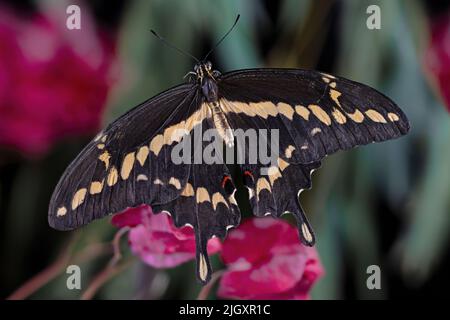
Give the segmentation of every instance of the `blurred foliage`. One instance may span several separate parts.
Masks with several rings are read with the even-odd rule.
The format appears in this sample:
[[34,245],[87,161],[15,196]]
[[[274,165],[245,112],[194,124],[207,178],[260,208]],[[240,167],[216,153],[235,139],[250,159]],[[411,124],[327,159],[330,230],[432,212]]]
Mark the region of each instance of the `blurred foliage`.
[[[340,1],[286,0],[275,4],[270,1],[229,1],[134,0],[127,2],[119,24],[119,56],[122,68],[120,78],[109,98],[109,111],[105,118],[105,124],[147,98],[183,81],[183,76],[193,67],[193,61],[168,48],[151,35],[150,28],[154,29],[179,47],[201,58],[232,23],[237,13],[242,15],[239,25],[227,40],[213,53],[212,60],[215,67],[223,72],[234,69],[263,66],[296,67],[319,69],[368,84],[382,91],[400,105],[411,120],[412,132],[402,139],[361,148],[331,156],[324,161],[321,169],[314,174],[314,188],[302,195],[302,200],[317,232],[318,248],[327,274],[314,288],[313,297],[321,299],[354,297],[359,298],[389,298],[423,285],[435,278],[439,289],[440,274],[435,274],[443,262],[448,267],[450,190],[450,119],[440,101],[431,91],[422,70],[422,50],[427,41],[427,23],[423,3],[416,0],[344,0]],[[78,141],[57,148],[49,157],[41,161],[17,163],[3,169],[0,184],[0,200],[6,233],[2,235],[2,262],[7,264],[7,289],[16,287],[55,258],[69,234],[56,234],[45,226],[46,208],[51,191],[60,173],[84,143]],[[99,290],[98,298],[194,298],[201,287],[195,282],[192,262],[170,271],[157,271],[136,262]],[[95,242],[111,241],[115,230],[105,221],[98,221],[79,231],[75,251],[79,251]],[[60,277],[35,294],[35,298],[76,298],[80,293],[65,290],[64,277]],[[383,290],[366,290],[366,267],[372,264],[380,265],[383,273]],[[379,4],[382,14],[382,29],[373,31],[366,28],[366,8],[372,4]],[[87,262],[83,270],[83,287],[104,267],[108,260],[101,258]],[[40,239],[50,249],[42,260],[27,268],[32,256],[35,260],[39,255],[30,253]],[[215,270],[220,269],[220,262],[214,257]],[[129,259],[130,254],[124,244],[123,249]],[[36,232],[36,224],[42,228]]]

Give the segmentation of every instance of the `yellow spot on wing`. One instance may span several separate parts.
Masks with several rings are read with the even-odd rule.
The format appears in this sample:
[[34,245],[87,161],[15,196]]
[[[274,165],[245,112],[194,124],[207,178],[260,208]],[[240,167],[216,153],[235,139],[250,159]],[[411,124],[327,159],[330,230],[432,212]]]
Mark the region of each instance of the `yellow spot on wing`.
[[303,119],[308,120],[309,118],[310,112],[306,107],[299,105],[298,104],[295,108],[297,114],[299,114]]
[[143,166],[144,166],[145,160],[147,159],[149,152],[149,150],[147,146],[142,146],[144,147],[140,147],[138,153],[136,154],[136,158],[140,165]]
[[[268,175],[270,182],[270,183],[273,187],[275,181],[279,178],[283,177],[282,176],[279,168],[277,167],[270,167],[268,171]],[[271,169],[274,168],[273,170]]]
[[105,166],[105,169],[108,169],[109,165],[109,161],[111,156],[110,155],[108,151],[103,152],[101,155],[100,155],[98,159],[103,162],[104,162]]
[[258,103],[259,107],[264,110],[267,114],[273,117],[277,116],[278,111],[276,107],[273,103],[269,101],[264,101],[266,102],[262,102]]
[[283,171],[289,166],[289,163],[288,163],[281,158],[278,158],[277,164],[278,162],[278,166],[282,172]]
[[311,135],[314,136],[317,134],[322,132],[323,131],[319,128],[317,126],[315,129],[314,127],[311,131]]
[[139,174],[136,178],[137,181],[148,181],[148,177],[147,176],[143,174]]
[[99,144],[98,143],[97,148],[101,150],[105,148],[105,144]]
[[252,108],[248,103],[236,102],[234,102],[238,104],[238,108],[239,108],[247,115],[251,117],[258,115],[258,109]]
[[365,114],[373,121],[379,123],[385,123],[387,122],[385,118],[378,112],[376,110],[370,109],[366,111],[365,110]]
[[208,268],[206,260],[203,254],[200,253],[199,260],[199,276],[202,281],[206,281],[208,274]]
[[213,208],[215,211],[219,203],[223,203],[226,207],[229,207],[228,204],[223,196],[220,192],[217,192],[213,194],[212,199]]
[[111,187],[112,186],[116,184],[118,180],[118,173],[117,169],[113,166],[110,170],[107,179],[107,185]]
[[67,212],[67,211],[66,207],[60,207],[57,211],[56,216],[59,217],[64,216]]
[[330,79],[336,79],[336,77],[332,75],[325,73],[320,73],[325,77],[326,77]]
[[190,197],[190,196],[194,196],[194,191],[192,185],[189,183],[187,183],[181,194],[181,196]]
[[105,143],[107,138],[107,135],[103,135],[101,139],[102,142]]
[[278,113],[277,107],[273,103],[269,101],[260,102],[256,103],[249,103],[249,104],[241,102],[235,101],[229,101],[223,98],[220,103],[223,107],[223,111],[226,113],[243,113],[251,117],[253,117],[257,115],[265,119],[269,116],[275,117]]
[[259,178],[256,184],[256,191],[257,197],[259,200],[259,195],[261,191],[265,189],[271,192],[271,187],[269,183],[266,178],[262,177],[260,178]]
[[181,184],[179,180],[173,177],[171,177],[169,181],[169,184],[173,185],[176,189],[180,190],[181,188]]
[[121,168],[121,176],[123,180],[129,179],[128,178],[133,168],[135,160],[135,153],[133,152],[131,152],[124,157]]
[[329,83],[330,81],[330,79],[326,77],[322,77],[322,79],[325,83]]
[[91,183],[89,192],[90,192],[91,195],[99,194],[102,191],[103,187],[104,181],[98,182],[100,181],[95,181]]
[[149,154],[149,148],[146,146],[142,146],[139,150],[136,156],[136,160],[137,159],[141,166],[144,166],[144,164]]
[[206,188],[202,187],[198,187],[196,191],[196,200],[198,204],[199,204],[203,202],[211,202],[209,194]]
[[328,85],[332,88],[336,88],[336,82],[333,82]]
[[346,118],[338,109],[334,109],[332,113],[333,116],[336,122],[340,124],[345,124],[347,119]]
[[294,152],[296,148],[294,146],[290,145],[286,148],[285,153],[286,158],[291,158],[292,156],[293,150]]
[[163,145],[164,141],[164,137],[162,134],[158,134],[160,135],[155,136],[150,143],[149,148],[157,157]]
[[181,123],[173,125],[169,127],[164,130],[164,144],[169,145],[176,141],[178,136],[178,130],[180,129],[184,129],[185,123],[183,120]]
[[393,113],[388,113],[388,117],[391,122],[399,121],[399,116],[397,114]]
[[347,113],[347,116],[355,122],[358,123],[362,123],[364,120],[364,116],[361,112],[361,111],[357,109],[356,108],[354,113]]
[[236,102],[238,101],[232,103],[237,107],[238,111],[239,110],[245,114],[251,117],[254,117],[256,114],[255,110],[252,108],[251,108],[249,104],[241,102]]
[[185,122],[185,128],[186,132],[190,132],[195,126],[201,122],[202,111],[204,107],[203,105],[202,108],[193,113]]
[[338,106],[342,108],[342,107],[338,99],[341,95],[342,94],[338,91],[333,89],[331,89],[329,93],[331,98]]
[[189,133],[190,132],[186,130],[186,123],[187,122],[183,121],[177,125],[175,129],[171,134],[171,143],[174,142],[180,142],[184,136],[188,135]]
[[260,103],[249,103],[249,107],[253,109],[256,115],[257,115],[265,119],[267,119],[269,115],[267,111],[264,107],[263,104],[267,104],[267,102],[264,102]]
[[237,206],[237,204],[236,200],[234,196],[234,191],[228,198],[229,202],[232,204]]
[[270,166],[272,167],[268,168],[267,173],[268,175],[272,175],[276,174],[277,171],[279,171],[278,167],[274,166]]
[[288,104],[281,102],[280,101],[277,105],[279,113],[282,114],[290,120],[293,120],[293,116],[294,112],[293,108]]
[[199,109],[192,114],[186,119],[165,129],[163,133],[158,135],[154,137],[150,143],[149,149],[156,155],[158,155],[163,146],[172,144],[174,142],[178,142],[182,140],[183,136],[187,135],[196,125],[201,123],[205,114],[211,112],[207,104],[203,103]]
[[309,105],[309,108],[312,112],[320,121],[329,126],[331,125],[331,119],[330,117],[320,106],[316,105]]
[[303,237],[307,242],[311,243],[313,240],[312,234],[311,233],[306,223],[302,223],[301,228],[302,233]]
[[81,189],[79,189],[74,195],[72,201],[72,210],[74,210],[80,205],[84,202],[87,191],[86,187]]
[[103,132],[98,133],[95,137],[94,140],[94,142],[95,142],[99,141],[102,136],[103,136]]

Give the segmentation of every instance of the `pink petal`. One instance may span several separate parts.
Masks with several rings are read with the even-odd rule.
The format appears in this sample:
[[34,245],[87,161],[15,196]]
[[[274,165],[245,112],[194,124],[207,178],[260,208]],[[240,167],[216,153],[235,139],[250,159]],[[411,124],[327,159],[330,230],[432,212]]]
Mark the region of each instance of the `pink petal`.
[[[154,214],[149,206],[143,205],[143,206],[128,209],[121,213],[115,215],[112,219],[112,224],[118,227],[128,226],[132,228],[129,234],[129,243],[134,254],[138,256],[146,263],[157,268],[170,268],[195,258],[196,249],[195,242],[195,237],[193,229],[187,226],[179,229],[174,226],[172,218],[165,213]],[[215,238],[208,241],[208,251],[211,255],[221,250],[221,242]]]
[[55,143],[69,136],[91,135],[98,131],[108,92],[112,84],[110,73],[115,65],[113,44],[95,30],[88,12],[84,13],[83,33],[68,33],[64,23],[59,23],[49,15],[37,14],[29,18],[19,17],[5,7],[0,5],[0,99],[0,145],[15,149],[29,156],[42,155]]
[[221,279],[218,291],[219,297],[239,299],[305,299],[309,297],[309,292],[313,284],[324,273],[315,249],[303,246],[299,241],[297,229],[284,221],[270,218],[254,218],[246,221],[235,230],[233,230],[223,244],[222,258],[228,267]]
[[113,225],[120,228],[126,226],[130,227],[134,227],[142,223],[142,216],[147,214],[151,214],[151,209],[147,206],[141,206],[139,207],[126,209],[125,211],[116,214],[112,217],[111,222]]

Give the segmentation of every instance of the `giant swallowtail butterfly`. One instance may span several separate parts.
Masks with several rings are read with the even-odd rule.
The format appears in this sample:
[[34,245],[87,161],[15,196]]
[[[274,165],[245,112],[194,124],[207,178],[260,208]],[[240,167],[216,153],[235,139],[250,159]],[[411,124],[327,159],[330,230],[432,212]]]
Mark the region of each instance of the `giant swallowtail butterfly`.
[[227,165],[219,162],[210,164],[192,163],[175,164],[171,157],[173,149],[188,137],[195,139],[194,132],[215,129],[227,146],[249,151],[249,145],[238,145],[230,132],[234,129],[278,129],[279,136],[277,163],[262,172],[264,165],[259,161],[251,161],[249,152],[244,152],[244,161],[239,165],[244,184],[247,188],[254,215],[279,217],[286,212],[292,213],[298,222],[300,238],[303,244],[312,246],[316,239],[299,202],[299,192],[311,187],[311,172],[320,166],[321,159],[339,150],[400,137],[409,131],[409,123],[405,115],[393,101],[370,87],[346,79],[315,71],[295,69],[253,69],[234,71],[223,74],[213,70],[211,63],[203,60],[195,65],[192,80],[172,88],[142,103],[113,122],[95,137],[69,166],[61,178],[53,194],[49,209],[49,224],[59,230],[70,230],[84,225],[93,220],[143,204],[149,204],[155,212],[165,211],[171,214],[177,227],[189,225],[195,229],[197,254],[197,275],[202,284],[210,280],[211,268],[206,249],[208,239],[214,236],[225,238],[228,228],[239,225],[240,213],[235,198],[236,189]]

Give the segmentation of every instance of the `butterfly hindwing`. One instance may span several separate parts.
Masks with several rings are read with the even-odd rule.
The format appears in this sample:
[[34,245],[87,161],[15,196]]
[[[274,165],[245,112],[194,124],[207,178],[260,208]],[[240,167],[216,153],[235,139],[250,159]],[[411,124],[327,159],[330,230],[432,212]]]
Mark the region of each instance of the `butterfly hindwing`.
[[[153,208],[157,212],[162,211],[169,212],[173,217],[174,222],[177,227],[181,227],[187,225],[193,227],[196,237],[197,277],[201,282],[205,283],[210,280],[211,270],[207,249],[208,240],[213,237],[224,239],[229,228],[237,226],[240,221],[240,212],[234,196],[236,190],[230,174],[226,166],[223,161],[223,156],[219,148],[218,153],[212,153],[212,158],[213,162],[208,164],[191,164],[189,179],[179,198],[169,203],[158,205]],[[203,121],[201,129],[203,133],[207,130],[212,128],[211,118],[207,118]],[[202,152],[210,141],[201,141],[201,149],[198,143],[193,147],[194,153]]]
[[191,168],[192,172],[188,183],[179,198],[167,204],[155,206],[155,211],[164,211],[168,212],[173,216],[174,222],[177,227],[188,225],[194,229],[196,240],[197,276],[200,281],[204,283],[208,282],[212,271],[209,260],[207,249],[208,240],[213,237],[217,237],[223,240],[228,229],[239,225],[240,219],[240,212],[234,197],[234,186],[231,179],[226,182],[230,185],[225,188],[222,186],[223,178],[221,178],[229,175],[224,165],[212,165],[206,166],[198,164],[194,164]]
[[290,164],[279,157],[276,165],[268,168],[261,164],[246,164],[241,166],[243,174],[244,184],[248,190],[249,200],[251,206],[254,214],[260,217],[269,215],[278,218],[286,213],[290,213],[294,215],[297,221],[300,233],[300,238],[305,245],[313,245],[315,240],[313,231],[300,204],[299,199],[300,193],[304,190],[310,189],[312,185],[311,179],[311,175],[314,170],[320,167],[320,162],[302,165],[300,164]]

